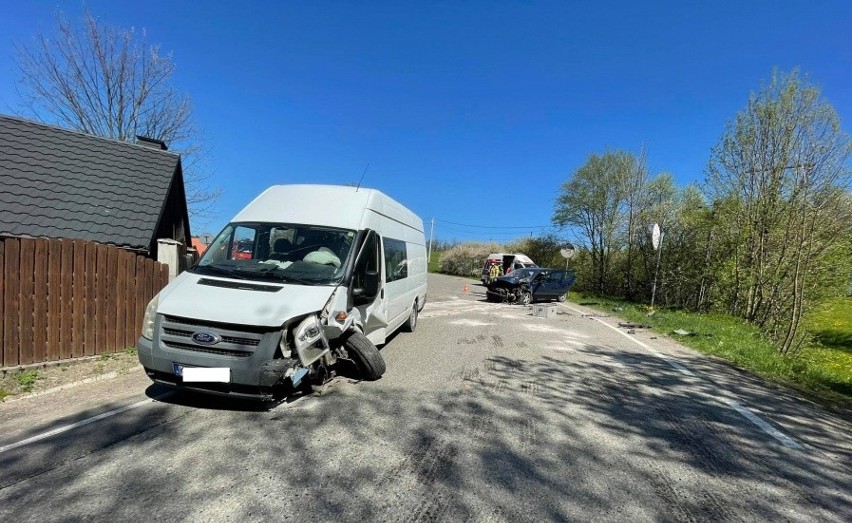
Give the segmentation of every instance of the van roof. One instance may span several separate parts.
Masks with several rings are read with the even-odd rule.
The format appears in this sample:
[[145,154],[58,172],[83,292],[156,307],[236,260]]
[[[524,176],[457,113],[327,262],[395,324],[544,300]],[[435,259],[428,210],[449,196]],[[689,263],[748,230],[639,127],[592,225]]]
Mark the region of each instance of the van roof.
[[423,222],[418,216],[398,202],[378,190],[335,185],[295,184],[291,185],[277,185],[268,188],[245,207],[233,218],[233,222],[269,222],[298,223],[336,227],[355,230],[359,228],[364,210],[369,209],[379,214],[413,228],[422,233],[424,229]]
[[525,263],[534,263],[529,257],[523,254],[519,253],[493,253],[488,255],[488,259],[497,258],[501,258],[504,256],[514,256],[516,260]]

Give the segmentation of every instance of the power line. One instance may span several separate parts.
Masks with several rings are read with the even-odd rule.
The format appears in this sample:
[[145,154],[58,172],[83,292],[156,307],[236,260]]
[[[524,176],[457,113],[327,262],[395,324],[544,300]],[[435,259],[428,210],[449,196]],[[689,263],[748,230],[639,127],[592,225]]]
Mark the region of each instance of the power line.
[[552,224],[546,225],[524,226],[498,226],[478,225],[474,225],[466,224],[435,218],[436,221],[454,225],[473,228],[496,229],[535,229],[550,228],[554,226]]
[[528,228],[523,228],[508,230],[487,230],[479,228],[469,228],[447,225],[440,225],[440,227],[436,226],[436,230],[446,230],[471,234],[472,235],[486,235],[499,234],[512,235],[525,234],[528,232],[542,233],[549,229],[556,230],[554,227],[538,228],[534,227]]
[[483,238],[494,236],[522,237],[528,235],[528,231],[518,231],[514,232],[504,231],[472,231],[453,228],[451,227],[443,226],[440,228],[436,228],[435,232],[436,236],[440,236],[442,231],[447,231],[450,233],[454,233],[458,235],[465,235],[470,237]]

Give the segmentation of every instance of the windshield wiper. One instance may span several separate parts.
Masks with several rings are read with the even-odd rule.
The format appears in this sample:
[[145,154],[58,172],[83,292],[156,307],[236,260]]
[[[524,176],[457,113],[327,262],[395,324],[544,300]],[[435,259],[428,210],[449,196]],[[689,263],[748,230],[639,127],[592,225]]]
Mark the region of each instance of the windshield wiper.
[[212,265],[197,266],[194,270],[203,269],[210,270],[210,271],[230,277],[237,279],[249,279],[237,273],[236,270],[232,270],[219,267]]
[[286,282],[291,282],[309,286],[318,284],[318,282],[299,278],[286,274],[282,274],[286,270],[279,267],[274,267],[269,269],[251,273],[260,276],[266,279],[275,280],[280,280]]

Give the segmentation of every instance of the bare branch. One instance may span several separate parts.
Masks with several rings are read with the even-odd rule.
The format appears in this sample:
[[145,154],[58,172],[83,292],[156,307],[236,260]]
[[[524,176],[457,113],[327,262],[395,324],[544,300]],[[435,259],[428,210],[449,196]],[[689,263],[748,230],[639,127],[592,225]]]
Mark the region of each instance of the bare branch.
[[171,83],[175,67],[171,55],[162,55],[158,47],[148,43],[146,33],[104,26],[86,11],[79,26],[57,14],[56,32],[51,35],[38,35],[32,45],[16,45],[17,59],[20,75],[18,90],[24,114],[32,118],[87,133],[125,141],[132,141],[139,135],[163,141],[174,151],[182,155],[187,197],[191,216],[197,217],[208,212],[220,194],[220,190],[209,187],[210,174],[199,160],[206,154],[192,119],[192,106],[189,97],[178,92]]

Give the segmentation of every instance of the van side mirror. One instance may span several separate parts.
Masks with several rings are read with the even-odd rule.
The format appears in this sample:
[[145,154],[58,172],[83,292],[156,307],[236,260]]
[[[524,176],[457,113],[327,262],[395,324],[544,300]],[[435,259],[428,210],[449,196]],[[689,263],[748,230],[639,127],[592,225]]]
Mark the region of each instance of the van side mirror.
[[368,303],[375,298],[379,291],[379,275],[377,271],[366,271],[364,278],[363,287],[353,288],[352,293],[354,300],[357,304],[361,304]]

